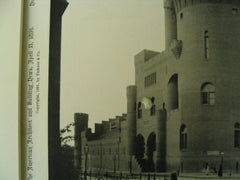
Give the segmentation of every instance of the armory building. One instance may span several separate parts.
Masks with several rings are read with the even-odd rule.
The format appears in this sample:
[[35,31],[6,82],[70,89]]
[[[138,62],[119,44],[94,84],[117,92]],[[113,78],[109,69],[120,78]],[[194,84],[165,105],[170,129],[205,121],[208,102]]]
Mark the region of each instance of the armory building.
[[224,169],[238,170],[240,159],[240,61],[240,2],[236,0],[164,0],[165,18],[165,41],[166,49],[162,53],[149,50],[143,50],[135,56],[135,85],[127,86],[127,113],[99,124],[95,124],[95,134],[88,127],[88,115],[83,113],[75,113],[75,166],[80,169],[97,170],[136,171],[156,171],[160,172],[176,170],[185,171],[201,171],[207,165],[217,169],[221,163]]

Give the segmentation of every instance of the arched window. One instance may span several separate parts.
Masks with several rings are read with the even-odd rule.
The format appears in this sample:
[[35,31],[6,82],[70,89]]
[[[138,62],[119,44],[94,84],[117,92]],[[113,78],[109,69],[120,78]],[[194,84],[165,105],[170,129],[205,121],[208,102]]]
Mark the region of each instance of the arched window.
[[235,123],[234,130],[234,147],[236,147],[240,148],[240,124],[239,123]]
[[141,106],[141,102],[139,102],[138,105],[138,112],[137,110],[138,114],[137,112],[138,118],[138,119],[142,118],[142,111]]
[[183,124],[180,129],[180,150],[186,150],[187,148],[187,129],[185,124]]
[[215,103],[215,87],[210,83],[204,83],[201,88],[201,103],[204,105],[214,105]]
[[150,115],[153,116],[155,115],[155,103],[154,105],[155,98],[153,97],[151,98],[152,104],[152,106],[150,110]]
[[178,74],[174,74],[170,79],[168,83],[168,90],[167,88],[168,94],[168,102],[170,110],[177,109],[178,109]]

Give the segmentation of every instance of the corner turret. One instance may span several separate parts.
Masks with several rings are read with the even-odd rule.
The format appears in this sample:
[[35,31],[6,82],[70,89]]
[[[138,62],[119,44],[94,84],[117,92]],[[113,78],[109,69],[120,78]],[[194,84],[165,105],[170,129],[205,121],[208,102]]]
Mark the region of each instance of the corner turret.
[[88,128],[88,114],[80,113],[75,113],[74,116],[75,127],[74,132],[75,133],[74,136],[75,147],[74,152],[74,165],[76,169],[81,170],[81,148],[82,144],[81,137],[81,132],[82,132]]
[[175,10],[172,0],[164,0],[164,4],[165,20],[165,49],[167,50],[169,47],[172,41],[177,39],[177,24]]

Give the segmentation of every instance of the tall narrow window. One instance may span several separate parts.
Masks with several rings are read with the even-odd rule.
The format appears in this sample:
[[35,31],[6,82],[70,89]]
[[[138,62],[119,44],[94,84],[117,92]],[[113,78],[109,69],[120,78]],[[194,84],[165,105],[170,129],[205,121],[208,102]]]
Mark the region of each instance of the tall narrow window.
[[179,106],[178,101],[179,103],[178,98],[179,98],[178,93],[178,74],[174,74],[170,79],[168,83],[167,91],[167,95],[168,103],[170,110],[178,109]]
[[180,129],[180,150],[186,150],[187,148],[187,129],[185,124],[183,124]]
[[156,85],[156,71],[154,74],[154,82]]
[[154,105],[155,98],[153,97],[151,98],[152,104],[152,106],[150,110],[150,115],[153,116],[155,115],[155,103]]
[[204,83],[201,88],[201,103],[204,105],[214,105],[215,103],[215,87],[210,83]]
[[149,76],[147,76],[147,88],[149,85]]
[[209,59],[209,38],[208,31],[205,31],[204,36],[204,49],[205,53],[204,51],[205,57],[205,59]]
[[146,89],[147,85],[147,77],[145,77],[144,80],[144,86]]
[[235,127],[234,132],[234,147],[236,147],[240,148],[240,124],[239,123],[235,123],[234,129]]
[[138,114],[138,119],[141,119],[142,117],[142,111],[141,106],[141,102],[139,102],[138,105],[138,112],[137,110]]

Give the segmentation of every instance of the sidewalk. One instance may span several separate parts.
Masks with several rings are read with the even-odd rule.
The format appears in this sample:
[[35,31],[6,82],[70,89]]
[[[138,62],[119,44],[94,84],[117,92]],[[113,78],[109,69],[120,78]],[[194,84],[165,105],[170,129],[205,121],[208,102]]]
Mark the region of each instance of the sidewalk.
[[231,176],[226,172],[225,174],[224,172],[222,177],[218,177],[218,175],[216,174],[210,173],[212,174],[207,175],[204,173],[181,173],[178,178],[178,180],[193,180],[191,179],[205,180],[209,179],[210,180],[220,180],[218,179],[225,180],[229,180],[231,179],[236,180],[236,179],[240,180],[240,174],[231,174]]

